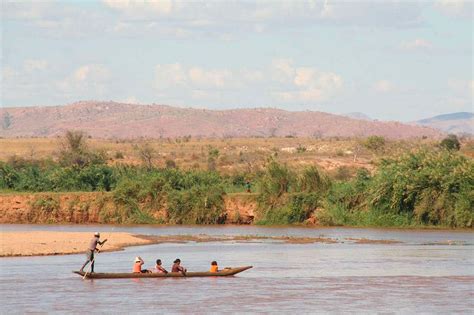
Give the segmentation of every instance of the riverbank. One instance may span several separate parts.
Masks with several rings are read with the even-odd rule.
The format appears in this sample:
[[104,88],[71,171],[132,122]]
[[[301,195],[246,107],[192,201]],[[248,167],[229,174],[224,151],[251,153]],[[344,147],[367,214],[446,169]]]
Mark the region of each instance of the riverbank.
[[[119,221],[123,215],[119,206],[114,199],[113,193],[109,192],[55,192],[33,193],[0,193],[0,224],[14,224],[39,223],[56,224],[60,223],[93,224],[97,223],[107,224],[134,223]],[[226,195],[223,200],[225,213],[225,224],[249,224],[253,223],[257,206],[256,194],[248,193],[236,193]],[[167,209],[159,208],[149,210],[152,215],[152,222],[141,222],[144,223],[167,223],[168,219]]]
[[[39,193],[19,192],[2,192],[0,196],[0,224],[107,224],[122,225],[133,224],[133,222],[116,221],[117,206],[114,200],[112,192],[43,192]],[[221,225],[249,225],[280,226],[280,224],[268,224],[255,223],[257,208],[257,193],[232,193],[224,196],[225,221]],[[335,226],[351,228],[377,228],[401,230],[439,230],[462,231],[473,231],[473,228],[455,228],[447,226],[425,225],[420,224],[414,225],[389,226],[372,224],[345,224],[341,221],[336,224],[324,224],[318,220],[315,212],[304,222],[293,226],[318,227],[324,227]],[[175,226],[175,224],[169,224],[166,209],[158,209],[152,212],[154,221],[150,224],[160,224],[164,226]]]

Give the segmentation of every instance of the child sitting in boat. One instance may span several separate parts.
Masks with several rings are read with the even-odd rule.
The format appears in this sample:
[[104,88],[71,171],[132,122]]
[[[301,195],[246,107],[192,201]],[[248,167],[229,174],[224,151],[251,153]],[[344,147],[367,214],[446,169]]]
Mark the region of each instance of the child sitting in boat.
[[217,272],[219,271],[218,269],[218,265],[216,261],[212,261],[211,263],[210,272],[215,273],[213,272]]
[[185,268],[180,265],[181,262],[179,258],[177,258],[174,262],[174,263],[172,267],[172,272],[180,272],[185,273],[187,271],[186,268]]
[[158,273],[165,273],[165,274],[169,272],[166,269],[162,267],[162,263],[160,259],[157,259],[156,262],[155,268],[153,272]]
[[144,264],[144,260],[139,256],[138,255],[135,259],[134,265],[133,268],[133,273],[147,273],[151,272],[146,269],[142,269],[142,265]]

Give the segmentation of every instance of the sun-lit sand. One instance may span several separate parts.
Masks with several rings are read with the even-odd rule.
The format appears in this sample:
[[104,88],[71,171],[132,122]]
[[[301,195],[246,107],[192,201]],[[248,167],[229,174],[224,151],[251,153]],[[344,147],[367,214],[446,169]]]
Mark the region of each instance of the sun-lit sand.
[[[72,254],[85,252],[91,239],[93,238],[93,233],[89,232],[60,232],[38,231],[28,231],[26,232],[0,232],[0,257],[11,256],[24,256],[45,255],[68,254]],[[152,241],[135,236],[129,233],[123,233],[103,233],[101,239],[109,239],[102,247],[102,251],[108,251],[119,250],[127,246],[138,245],[143,245],[152,243]]]
[[[103,233],[101,240],[107,238],[108,240],[105,245],[100,249],[103,251],[111,251],[120,250],[128,246],[165,243],[210,242],[261,242],[268,241],[278,243],[297,244],[320,243],[332,244],[337,243],[360,244],[387,244],[402,243],[401,241],[395,240],[383,240],[350,238],[340,239],[317,237],[262,236],[251,235],[227,236],[213,236],[201,234],[197,235],[134,235],[129,233],[115,232],[110,233]],[[94,234],[90,232],[60,232],[38,231],[29,231],[27,232],[0,232],[0,257],[17,256],[33,256],[50,255],[73,254],[85,252],[90,240]]]

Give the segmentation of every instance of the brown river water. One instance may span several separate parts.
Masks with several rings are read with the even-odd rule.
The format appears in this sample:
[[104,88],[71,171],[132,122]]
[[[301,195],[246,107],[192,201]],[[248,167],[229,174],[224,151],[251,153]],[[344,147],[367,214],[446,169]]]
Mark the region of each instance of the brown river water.
[[[221,267],[251,265],[255,267],[234,277],[212,278],[120,279],[84,280],[70,271],[79,269],[85,259],[84,255],[0,258],[0,314],[47,313],[65,314],[94,313],[142,313],[147,314],[168,313],[204,314],[211,313],[261,313],[298,314],[315,313],[446,314],[459,313],[474,314],[474,232],[447,231],[322,228],[234,226],[204,227],[105,226],[51,225],[0,225],[2,231],[40,230],[61,231],[101,231],[106,238],[108,231],[155,235],[174,235],[181,234],[285,236],[325,237],[339,239],[338,243],[287,244],[270,240],[243,242],[162,244],[134,247],[118,252],[104,252],[97,255],[96,272],[130,272],[134,257],[140,255],[145,261],[145,267],[152,267],[154,259],[161,258],[168,269],[177,256],[189,271],[203,271],[208,269],[211,260],[217,260]],[[386,239],[402,241],[398,244],[354,244],[343,240],[347,238]]]

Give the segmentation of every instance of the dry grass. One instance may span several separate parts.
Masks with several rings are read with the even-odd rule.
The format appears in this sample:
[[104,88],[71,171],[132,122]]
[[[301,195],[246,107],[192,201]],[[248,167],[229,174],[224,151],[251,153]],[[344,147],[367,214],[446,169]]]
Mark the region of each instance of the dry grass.
[[[402,152],[422,146],[434,146],[435,142],[431,140],[416,140],[388,141],[383,152],[373,153],[363,147],[360,139],[325,139],[303,138],[240,138],[218,139],[178,138],[174,139],[124,140],[88,139],[89,148],[106,151],[110,164],[141,164],[136,147],[148,143],[157,153],[154,164],[160,167],[165,167],[167,160],[173,160],[178,167],[185,169],[197,168],[206,170],[208,166],[208,152],[211,147],[219,150],[219,155],[216,161],[216,169],[224,173],[231,173],[237,171],[245,171],[252,172],[261,168],[266,162],[270,156],[275,156],[282,162],[294,167],[299,167],[316,164],[327,170],[334,171],[342,167],[353,169],[364,167],[370,170],[374,169],[374,162],[381,156],[397,155]],[[40,159],[49,158],[55,159],[60,143],[60,138],[16,138],[14,139],[0,139],[0,160],[4,161],[15,155],[19,157]],[[463,144],[464,154],[473,156],[474,148],[472,141]]]

